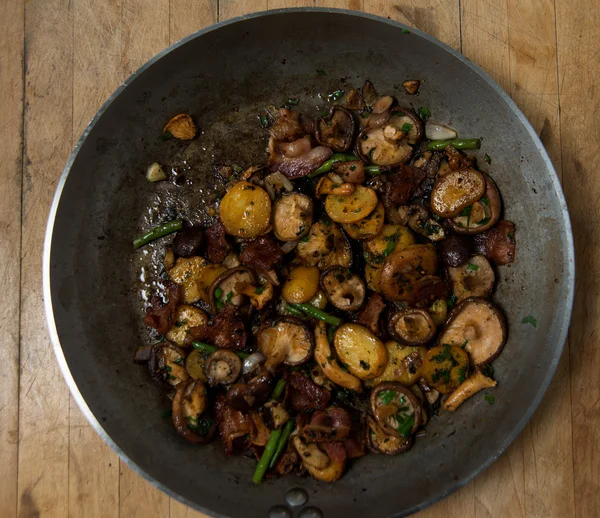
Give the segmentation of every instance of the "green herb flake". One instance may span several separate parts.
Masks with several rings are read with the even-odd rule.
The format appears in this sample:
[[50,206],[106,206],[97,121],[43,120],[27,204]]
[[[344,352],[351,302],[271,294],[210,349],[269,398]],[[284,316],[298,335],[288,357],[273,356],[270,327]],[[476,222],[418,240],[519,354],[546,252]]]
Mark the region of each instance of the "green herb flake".
[[187,427],[192,431],[198,435],[205,436],[209,433],[213,423],[213,418],[209,417],[194,418],[193,416],[188,416],[188,423]]
[[463,349],[465,348],[468,343],[468,339],[464,339],[466,340],[459,346]]
[[286,102],[286,106],[297,106],[299,103],[299,99],[297,98],[289,98]]
[[459,383],[463,383],[466,379],[466,377],[465,373],[466,369],[465,367],[461,367],[459,370],[458,375],[458,379]]
[[472,271],[477,271],[479,268],[479,266],[475,264],[471,263],[468,263],[467,270]]
[[226,297],[226,302],[229,303],[230,303],[234,294],[234,292],[233,291],[229,291]]
[[487,364],[482,367],[481,366],[481,371],[485,376],[489,378],[493,378],[494,370],[493,371],[493,367],[491,364]]
[[425,121],[431,116],[431,111],[426,107],[419,107],[418,110],[418,114],[421,119]]
[[450,309],[455,305],[457,301],[457,298],[453,293],[447,301],[448,309]]
[[[231,166],[234,172],[237,174],[241,173],[244,170],[240,165],[236,164],[232,164]],[[252,190],[254,190],[253,188]]]
[[480,200],[479,201],[487,206],[489,206],[489,200],[488,198],[484,196],[485,197],[480,198]]
[[433,373],[432,378],[434,383],[436,383],[441,379],[443,379],[446,384],[450,381],[450,372],[446,369],[438,369]]
[[402,29],[402,33],[405,34],[410,34],[410,31],[407,29]]
[[332,91],[329,95],[328,93],[328,100],[329,102],[333,102],[339,100],[344,94],[345,93],[344,90],[337,90],[333,92]]
[[215,299],[216,298],[220,298],[222,296],[223,292],[223,290],[219,287],[217,287],[214,292]]
[[263,293],[265,289],[265,287],[264,286],[260,286],[255,289],[255,294],[259,295]]
[[320,68],[316,69],[316,71],[317,75],[321,76],[326,75],[326,73],[324,69]]
[[491,164],[492,162],[492,160],[490,156],[486,153],[484,157],[484,159],[487,164]]
[[514,240],[514,234],[512,232],[508,232],[507,237],[508,235],[509,240],[512,242],[514,242],[515,238]]
[[[397,431],[402,437],[406,439],[409,437],[413,427],[414,427],[414,415],[409,417],[405,417],[399,424]],[[395,418],[400,421],[398,414]]]
[[404,133],[409,133],[413,126],[412,124],[408,123],[404,123],[401,128]]
[[537,328],[537,322],[536,318],[530,315],[526,315],[522,320],[522,324],[529,324],[533,326],[535,328]]
[[258,115],[259,122],[262,128],[267,128],[269,124],[269,121],[266,115],[260,115],[259,117]]
[[494,396],[486,392],[484,396],[486,401],[491,405],[493,405],[495,400]]
[[392,390],[383,390],[378,393],[378,397],[380,398],[382,403],[385,405],[389,405],[396,397],[398,393]]
[[301,240],[300,238],[300,242],[301,242],[305,243],[309,241],[310,236],[308,235],[304,236]]

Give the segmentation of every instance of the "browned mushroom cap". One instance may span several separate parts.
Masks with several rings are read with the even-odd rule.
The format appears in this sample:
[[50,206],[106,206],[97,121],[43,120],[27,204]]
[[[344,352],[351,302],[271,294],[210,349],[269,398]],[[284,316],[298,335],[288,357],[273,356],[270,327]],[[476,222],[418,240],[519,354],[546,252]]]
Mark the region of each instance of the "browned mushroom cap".
[[321,118],[317,121],[315,136],[317,141],[322,145],[330,148],[337,152],[346,152],[350,147],[354,138],[355,124],[354,119],[351,113],[341,106],[333,106],[330,111],[327,117]]
[[[404,131],[401,124],[398,128],[394,123],[400,117],[389,117],[385,123],[372,127],[370,126],[363,130],[359,136],[356,143],[356,153],[365,161],[374,165],[387,166],[395,166],[408,161],[412,155],[413,149],[409,142],[408,131]],[[404,129],[409,130],[408,125]]]
[[397,382],[382,382],[372,389],[370,400],[372,414],[385,433],[398,437],[408,438],[417,431],[422,422],[422,415],[423,409],[419,400],[415,394],[408,388]]
[[196,255],[202,244],[204,239],[203,229],[196,226],[190,226],[177,233],[173,241],[173,252],[180,257],[189,257]]
[[359,276],[340,266],[332,266],[323,272],[320,279],[321,286],[331,304],[337,308],[344,311],[357,311],[363,304],[365,299],[366,291],[365,285],[363,281]]
[[493,290],[495,279],[494,271],[486,258],[482,255],[475,255],[468,259],[467,263],[455,268],[448,268],[449,277],[453,285],[453,292],[459,302],[470,297],[489,297]]
[[[219,309],[217,306],[217,299],[224,303],[228,303],[234,306],[240,306],[243,302],[243,295],[236,290],[236,284],[256,284],[256,278],[254,272],[250,269],[244,266],[238,266],[227,270],[220,275],[214,280],[209,289],[209,298],[212,314],[218,313]],[[216,297],[215,293],[218,287],[221,291],[220,297]]]
[[273,230],[276,237],[282,241],[293,241],[301,238],[309,232],[313,221],[313,204],[312,200],[309,196],[299,193],[293,192],[280,197],[275,204],[273,211]]
[[455,217],[448,220],[449,226],[456,232],[462,234],[478,234],[487,230],[494,226],[499,219],[502,205],[500,196],[497,188],[493,180],[488,176],[484,174],[486,185],[485,195],[471,205],[465,208]]
[[203,444],[209,442],[212,438],[216,429],[216,421],[211,417],[204,415],[208,404],[208,400],[205,387],[201,382],[190,380],[180,385],[173,399],[172,406],[172,421],[176,431],[187,440],[195,444]]
[[468,168],[451,172],[438,178],[431,193],[431,207],[434,212],[440,216],[446,218],[450,218],[459,215],[466,208],[472,205],[484,195],[486,188],[486,181],[484,176],[478,171],[472,168]]
[[472,364],[476,366],[491,362],[499,355],[506,340],[506,326],[504,317],[500,310],[493,304],[485,299],[473,297],[460,302],[450,315],[448,322],[439,337],[439,343],[461,346],[469,353]]
[[395,313],[390,319],[388,326],[388,330],[390,334],[401,342],[408,345],[420,345],[425,344],[431,340],[435,335],[436,327],[430,315],[426,310],[420,309],[411,309],[409,308]]
[[430,244],[425,245],[412,245],[400,251],[394,252],[387,257],[383,266],[381,274],[380,287],[384,296],[393,301],[407,301],[413,297],[416,283],[424,276],[435,274],[438,264],[437,253],[435,247]]
[[176,386],[182,382],[189,380],[189,375],[184,366],[185,353],[183,349],[169,342],[163,342],[153,346],[148,359],[148,366],[151,377],[160,383],[166,383],[172,386]]
[[413,443],[413,439],[412,435],[407,438],[387,434],[371,416],[367,417],[366,438],[367,445],[370,451],[377,454],[395,455],[409,450]]
[[257,344],[260,350],[267,358],[266,364],[267,368],[274,368],[282,363],[289,365],[298,365],[304,363],[310,359],[312,355],[314,346],[313,335],[306,325],[302,320],[292,317],[282,317],[274,322],[272,325],[265,325],[259,330],[256,336]]
[[221,349],[210,354],[205,365],[205,374],[210,386],[215,386],[219,384],[227,385],[236,381],[240,375],[242,367],[242,363],[239,357],[233,352],[229,350]]
[[245,412],[252,408],[256,408],[264,404],[270,396],[273,379],[272,374],[265,368],[261,367],[255,375],[246,383],[234,383],[228,390],[226,396],[226,403],[233,408],[240,411]]
[[[445,238],[446,233],[443,227],[434,219],[432,217],[429,211],[424,206],[414,205],[406,208],[408,221],[407,222],[409,227],[415,232],[427,238],[431,241],[436,242]],[[402,217],[402,210],[405,207],[402,207],[397,210]]]
[[355,184],[362,184],[365,179],[365,175],[364,162],[361,160],[353,160],[355,161],[341,162],[334,162],[333,169],[335,174],[339,175],[344,182]]
[[377,114],[381,114],[387,112],[391,108],[395,101],[395,99],[391,96],[382,96],[373,103],[372,108],[372,113]]

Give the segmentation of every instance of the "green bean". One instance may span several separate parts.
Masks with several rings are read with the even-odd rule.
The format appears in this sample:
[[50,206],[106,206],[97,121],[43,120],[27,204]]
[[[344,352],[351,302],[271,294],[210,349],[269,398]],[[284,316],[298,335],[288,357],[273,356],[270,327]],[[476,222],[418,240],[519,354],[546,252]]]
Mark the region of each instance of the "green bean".
[[282,433],[278,441],[276,449],[268,468],[273,468],[275,465],[278,459],[286,447],[290,436],[293,430],[294,426],[294,420],[290,418],[284,426]]
[[379,166],[373,165],[368,165],[370,166],[365,166],[365,172],[370,175],[373,176],[381,174],[381,169]]
[[253,482],[257,484],[260,484],[269,466],[277,447],[282,431],[281,429],[271,431],[268,441],[252,478]]
[[133,241],[134,248],[138,248],[155,240],[166,235],[176,232],[182,229],[183,224],[182,220],[175,220],[163,224],[156,227],[152,229],[148,232],[141,236],[137,238]]
[[300,310],[293,307],[286,303],[285,304],[285,311],[292,316],[294,316],[298,318],[304,318],[305,314]]
[[335,163],[340,162],[352,161],[359,160],[359,158],[353,155],[348,155],[341,153],[334,153],[331,158],[324,162],[319,168],[309,175],[309,178],[312,178],[321,174],[328,172],[332,170]]
[[302,303],[300,304],[290,304],[290,306],[302,311],[311,317],[316,319],[321,320],[329,324],[337,327],[342,323],[341,319],[319,309],[309,304]]
[[427,146],[427,150],[435,151],[436,150],[445,150],[448,146],[452,146],[456,149],[479,149],[481,144],[481,139],[477,138],[475,139],[456,139],[450,140],[430,141]]
[[277,382],[272,394],[272,398],[277,400],[281,399],[282,396],[286,386],[286,380],[282,378]]
[[[217,347],[203,342],[197,341],[192,342],[192,346],[196,349],[202,352],[209,354],[219,350]],[[250,354],[240,351],[232,351],[237,355],[243,360],[247,358]]]

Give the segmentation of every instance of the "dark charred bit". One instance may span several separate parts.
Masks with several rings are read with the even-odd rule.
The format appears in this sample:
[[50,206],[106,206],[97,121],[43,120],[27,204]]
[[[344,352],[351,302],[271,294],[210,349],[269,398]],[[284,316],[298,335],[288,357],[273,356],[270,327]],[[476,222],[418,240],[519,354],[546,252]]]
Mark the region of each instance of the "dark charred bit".
[[202,228],[195,226],[185,228],[177,233],[174,239],[172,248],[176,256],[183,257],[190,257],[198,254],[199,250],[203,243],[204,237],[204,233]]
[[311,411],[325,408],[330,400],[331,395],[330,391],[318,386],[306,376],[298,372],[292,372],[288,371],[286,374],[288,385],[286,392],[286,401],[293,410],[300,411]]
[[244,322],[238,310],[233,306],[229,304],[225,304],[221,310],[211,323],[206,331],[206,340],[210,343],[220,348],[243,350],[246,348],[247,340],[247,332],[245,328]]
[[367,327],[370,331],[376,335],[379,335],[381,331],[379,322],[382,312],[386,309],[386,305],[381,295],[375,293],[372,294],[367,303],[362,309],[358,315],[357,322]]
[[146,310],[146,315],[144,319],[144,323],[149,326],[154,328],[160,335],[165,333],[174,325],[175,314],[176,308],[181,296],[181,289],[179,285],[171,281],[166,281],[165,284],[168,300],[165,304],[159,295],[152,295],[149,306]]
[[503,220],[498,222],[496,226],[485,232],[474,236],[474,244],[476,252],[483,255],[497,265],[503,265],[511,263],[514,261],[516,250],[516,241],[515,236],[516,228],[513,222]]
[[232,248],[229,242],[227,241],[223,225],[220,219],[217,219],[210,227],[205,230],[206,250],[207,259],[213,263],[222,263],[225,258],[230,252]]

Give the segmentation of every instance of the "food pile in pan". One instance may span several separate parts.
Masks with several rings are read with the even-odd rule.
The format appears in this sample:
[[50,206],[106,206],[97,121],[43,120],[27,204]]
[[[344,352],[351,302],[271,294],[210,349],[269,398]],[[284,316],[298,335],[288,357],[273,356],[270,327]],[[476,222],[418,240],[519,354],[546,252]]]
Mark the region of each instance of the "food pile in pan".
[[[266,163],[246,168],[219,166],[219,176],[227,180],[222,197],[210,210],[214,222],[204,229],[178,220],[168,221],[134,241],[136,248],[164,236],[164,268],[168,276],[163,292],[150,299],[143,322],[155,330],[156,343],[139,347],[135,360],[147,363],[151,375],[172,396],[172,421],[177,433],[195,445],[219,440],[227,455],[240,450],[255,456],[258,462],[253,480],[304,472],[322,481],[338,480],[352,460],[370,452],[391,455],[407,452],[439,409],[452,412],[478,392],[495,386],[490,364],[499,355],[506,340],[506,324],[501,310],[490,300],[496,279],[494,267],[512,262],[515,255],[515,225],[502,219],[502,202],[495,183],[464,150],[479,148],[479,139],[458,139],[455,130],[431,121],[429,110],[400,106],[393,96],[379,96],[369,81],[360,91],[333,92],[331,109],[315,120],[298,112],[298,100],[291,98],[281,110],[258,118],[269,133]],[[164,132],[183,141],[195,138],[197,130],[190,116],[182,113],[168,122]],[[159,164],[152,164],[147,175],[151,182],[167,177]],[[414,82],[405,83],[408,93],[416,93]]]

